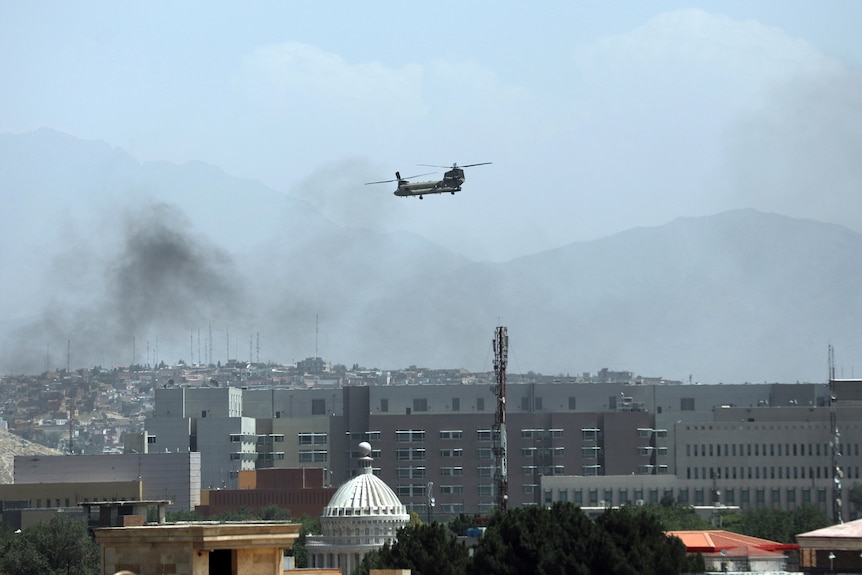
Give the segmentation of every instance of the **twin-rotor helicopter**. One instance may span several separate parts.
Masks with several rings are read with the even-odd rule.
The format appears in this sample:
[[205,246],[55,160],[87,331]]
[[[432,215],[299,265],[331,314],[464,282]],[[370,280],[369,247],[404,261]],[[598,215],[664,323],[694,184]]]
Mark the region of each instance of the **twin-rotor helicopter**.
[[493,162],[484,162],[460,166],[453,164],[450,170],[449,166],[443,166],[423,164],[418,164],[421,166],[442,168],[446,169],[443,179],[417,182],[410,183],[409,179],[429,175],[423,174],[402,178],[400,172],[396,172],[396,179],[373,182],[369,182],[365,185],[397,182],[397,188],[393,195],[401,197],[419,196],[420,201],[425,194],[455,193],[461,191],[461,187],[465,180],[464,168],[490,164]]

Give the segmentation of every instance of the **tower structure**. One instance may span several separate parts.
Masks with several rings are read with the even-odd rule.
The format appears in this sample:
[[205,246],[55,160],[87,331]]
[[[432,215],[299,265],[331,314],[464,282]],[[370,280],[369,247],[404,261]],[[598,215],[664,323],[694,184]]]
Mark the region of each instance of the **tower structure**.
[[836,407],[837,395],[834,362],[834,352],[833,347],[829,344],[828,349],[829,372],[830,408],[830,435],[831,457],[833,484],[833,521],[836,523],[843,523],[842,512],[842,486],[843,472],[840,466],[840,460],[842,455],[840,441],[840,432],[837,425]]
[[497,406],[493,431],[495,466],[495,483],[497,508],[501,511],[506,511],[508,499],[508,474],[506,422],[506,370],[508,351],[508,341],[507,328],[503,326],[498,326],[495,331],[495,336],[493,340],[494,358],[494,366],[496,382],[495,389],[497,401]]

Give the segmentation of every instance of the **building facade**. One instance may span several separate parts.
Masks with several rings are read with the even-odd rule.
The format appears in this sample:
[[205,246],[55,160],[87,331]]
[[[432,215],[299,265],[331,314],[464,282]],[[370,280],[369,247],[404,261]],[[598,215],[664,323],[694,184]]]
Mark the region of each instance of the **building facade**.
[[[582,383],[568,377],[521,383],[512,375],[507,386],[508,493],[511,506],[545,504],[561,498],[586,503],[660,500],[666,495],[697,505],[718,503],[743,509],[761,506],[791,509],[806,502],[817,505],[829,514],[837,495],[833,490],[833,423],[841,433],[842,500],[846,502],[848,490],[859,477],[860,404],[849,383],[834,402],[826,384],[685,385],[613,377],[610,371],[601,383]],[[493,436],[496,404],[491,373],[468,384],[349,386],[341,388],[283,389],[198,388],[157,389],[155,417],[147,421],[147,431],[157,430],[153,451],[199,448],[204,469],[210,470],[204,485],[234,482],[239,469],[226,463],[240,461],[257,468],[323,467],[334,485],[355,475],[357,441],[373,443],[374,473],[390,486],[408,510],[441,519],[457,513],[486,513],[495,506]],[[644,487],[611,484],[613,477],[641,478]],[[239,445],[231,439],[238,432],[243,438]],[[171,445],[163,446],[163,436],[171,437]],[[603,493],[589,491],[594,483]],[[206,425],[207,442],[200,439]]]

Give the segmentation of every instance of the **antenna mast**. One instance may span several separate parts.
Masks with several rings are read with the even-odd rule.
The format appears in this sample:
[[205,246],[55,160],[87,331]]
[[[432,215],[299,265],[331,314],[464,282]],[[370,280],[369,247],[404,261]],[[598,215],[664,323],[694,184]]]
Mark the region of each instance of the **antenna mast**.
[[843,472],[839,465],[841,456],[840,435],[837,424],[836,409],[836,403],[837,399],[836,390],[834,359],[834,350],[831,344],[828,347],[829,375],[830,409],[830,427],[831,437],[830,446],[831,446],[833,485],[833,521],[836,523],[843,523],[842,512],[842,486]]
[[503,326],[496,327],[493,343],[494,355],[494,366],[496,381],[495,389],[497,397],[497,407],[494,427],[492,431],[492,436],[494,443],[496,501],[498,509],[503,512],[507,511],[508,494],[507,447],[506,424],[506,370],[508,351],[508,341],[507,328]]

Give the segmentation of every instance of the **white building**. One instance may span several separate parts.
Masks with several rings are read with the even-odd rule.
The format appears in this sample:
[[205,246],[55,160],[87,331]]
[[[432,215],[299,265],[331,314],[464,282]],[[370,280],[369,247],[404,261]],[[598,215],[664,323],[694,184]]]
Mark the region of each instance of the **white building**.
[[338,568],[345,575],[349,575],[361,561],[366,553],[380,548],[387,542],[394,542],[399,529],[407,525],[409,518],[406,508],[390,487],[374,474],[372,469],[371,444],[362,441],[359,445],[360,461],[360,473],[340,486],[325,509],[321,518],[322,535],[309,537],[306,542],[310,568]]

